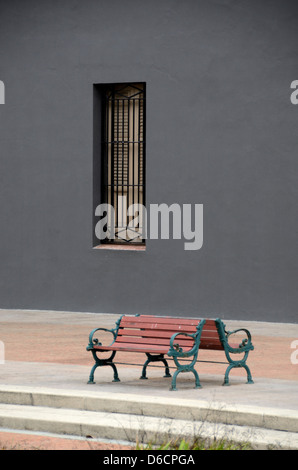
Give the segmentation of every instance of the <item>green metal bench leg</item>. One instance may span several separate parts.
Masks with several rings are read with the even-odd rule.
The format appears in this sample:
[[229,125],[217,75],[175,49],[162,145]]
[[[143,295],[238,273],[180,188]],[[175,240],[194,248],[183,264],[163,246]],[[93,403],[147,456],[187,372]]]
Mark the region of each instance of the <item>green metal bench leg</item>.
[[225,373],[224,381],[223,386],[229,386],[229,374],[232,369],[235,368],[243,367],[246,370],[247,374],[247,384],[254,384],[251,373],[249,367],[245,364],[230,364],[227,369]]
[[114,373],[114,377],[113,382],[120,382],[119,375],[118,377],[118,372],[115,364],[113,363],[111,363],[106,365],[110,365],[113,369]]
[[172,391],[177,391],[176,384],[176,380],[179,373],[183,371],[180,370],[176,370],[173,375],[172,382],[170,389]]
[[95,384],[94,379],[94,373],[96,369],[99,365],[100,364],[94,364],[94,365],[91,370],[90,376],[89,377],[89,381],[86,383],[91,384]]
[[254,381],[253,381],[251,373],[249,368],[246,364],[243,366],[246,370],[247,374],[247,384],[254,384]]
[[223,386],[229,386],[229,374],[231,370],[231,369],[235,367],[234,365],[229,365],[227,368],[225,373]]
[[151,361],[148,358],[144,364],[142,371],[142,375],[141,375],[140,379],[145,380],[149,379],[148,378],[146,374],[147,367]]
[[195,386],[196,390],[198,388],[202,388],[201,384],[200,383],[199,376],[196,370],[194,369],[193,368],[193,372],[195,376]]
[[180,372],[191,372],[194,374],[195,378],[195,389],[202,388],[201,384],[200,383],[199,376],[196,370],[192,368],[189,370],[185,370],[187,371],[180,369],[181,370],[176,370],[173,376],[172,380],[172,384],[170,388],[170,391],[177,391],[176,385],[176,381],[177,377]]
[[92,351],[93,357],[95,361],[95,363],[92,368],[90,374],[88,384],[95,384],[94,377],[95,370],[99,367],[109,366],[112,367],[114,375],[113,382],[120,382],[117,369],[115,364],[112,362],[114,357],[115,357],[116,352],[113,352],[110,358],[108,359],[99,359],[97,356],[96,351]]
[[165,373],[164,377],[171,377],[167,360],[165,359],[163,355],[153,356],[151,354],[147,353],[146,354],[148,358],[144,364],[142,371],[142,375],[141,375],[140,379],[145,380],[147,379],[147,373],[146,375],[147,370],[147,366],[152,362],[163,362],[163,363],[165,367]]
[[167,378],[172,377],[169,370],[168,361],[167,363],[166,359],[162,359],[163,364],[164,362],[165,368],[165,373],[164,378]]

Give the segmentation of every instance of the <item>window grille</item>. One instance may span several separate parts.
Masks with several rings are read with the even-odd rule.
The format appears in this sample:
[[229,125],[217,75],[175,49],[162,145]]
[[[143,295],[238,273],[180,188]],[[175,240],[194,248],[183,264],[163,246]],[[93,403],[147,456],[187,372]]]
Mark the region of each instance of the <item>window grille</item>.
[[[123,84],[109,86],[105,93],[105,120],[103,161],[104,165],[103,180],[104,201],[114,207],[115,221],[108,213],[107,236],[104,243],[145,243],[142,208],[145,204],[145,84]],[[128,215],[128,208],[134,204],[139,204],[139,212],[134,213],[137,218],[133,215]],[[110,237],[110,233],[114,233],[114,238]],[[114,221],[114,231],[111,225]]]

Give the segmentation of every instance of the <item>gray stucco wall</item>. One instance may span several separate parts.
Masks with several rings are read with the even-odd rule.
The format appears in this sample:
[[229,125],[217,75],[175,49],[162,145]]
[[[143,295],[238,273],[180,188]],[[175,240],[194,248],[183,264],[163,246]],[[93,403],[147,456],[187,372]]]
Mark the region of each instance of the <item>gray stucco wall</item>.
[[[218,316],[228,319],[240,319],[297,322],[298,290],[298,184],[298,107],[290,103],[290,83],[298,77],[297,47],[298,25],[298,3],[290,0],[124,0],[44,0],[2,0],[0,19],[0,79],[5,83],[6,101],[0,108],[1,199],[0,262],[0,308],[50,309],[78,311]],[[181,240],[148,240],[146,252],[116,252],[93,249],[93,84],[131,81],[147,83],[147,203],[204,204],[204,245],[200,251],[185,251]]]

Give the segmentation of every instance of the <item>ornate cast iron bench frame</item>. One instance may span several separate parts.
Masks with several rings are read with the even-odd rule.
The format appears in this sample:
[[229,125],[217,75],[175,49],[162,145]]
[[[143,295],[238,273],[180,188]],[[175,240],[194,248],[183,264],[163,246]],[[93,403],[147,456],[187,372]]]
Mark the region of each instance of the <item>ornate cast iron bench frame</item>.
[[[250,370],[246,363],[250,351],[254,349],[249,331],[245,329],[240,329],[230,332],[226,331],[224,323],[220,319],[212,320],[189,319],[170,317],[163,317],[144,315],[122,315],[116,323],[115,328],[110,329],[102,328],[96,328],[91,331],[89,337],[89,343],[86,349],[92,353],[95,362],[90,372],[89,384],[94,384],[94,372],[99,367],[108,366],[112,367],[114,374],[113,382],[120,382],[118,371],[114,359],[117,352],[144,353],[148,357],[143,366],[141,379],[147,379],[147,367],[152,363],[161,362],[165,368],[165,377],[171,377],[168,363],[168,359],[173,359],[176,369],[172,378],[171,390],[177,390],[176,385],[177,376],[182,372],[192,372],[195,378],[195,388],[201,388],[200,379],[195,367],[200,349],[220,350],[224,351],[228,362],[228,366],[225,373],[223,385],[229,385],[229,373],[234,368],[245,368],[247,375],[247,383],[252,385],[253,381]],[[108,346],[104,346],[99,341],[95,334],[102,331],[113,334],[113,342]],[[242,331],[247,335],[240,344],[233,344],[229,342],[231,336]],[[110,352],[110,356],[106,358],[99,357],[99,353]],[[242,354],[243,358],[233,359],[232,354]]]

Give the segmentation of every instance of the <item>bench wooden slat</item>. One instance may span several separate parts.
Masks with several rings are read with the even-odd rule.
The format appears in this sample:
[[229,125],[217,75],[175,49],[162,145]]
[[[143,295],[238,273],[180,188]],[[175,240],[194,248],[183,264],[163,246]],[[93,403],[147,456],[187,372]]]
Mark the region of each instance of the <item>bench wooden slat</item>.
[[[140,338],[134,338],[132,343],[129,342],[129,338],[122,339],[117,341],[110,346],[99,346],[95,345],[94,349],[105,351],[112,351],[123,350],[129,344],[131,348],[135,344],[139,345],[136,349],[141,348],[141,352],[145,352],[148,347],[148,352],[155,350],[153,349],[159,350],[162,346],[163,353],[167,353],[170,347],[169,342],[166,342],[166,340],[161,340],[152,344],[149,340],[147,340]],[[222,350],[224,349],[220,341],[201,340],[200,345],[200,349]],[[193,340],[187,341],[180,340],[176,342],[184,349],[187,350],[192,349],[194,343]],[[231,346],[236,348],[238,344],[232,344]],[[185,348],[190,348],[186,349]]]
[[[162,324],[162,323],[166,323],[174,325],[175,324],[180,324],[197,325],[202,320],[198,318],[182,318],[166,317],[161,317],[145,315],[141,315],[137,318],[141,319],[142,322],[146,322],[150,323],[155,322]],[[126,320],[129,318],[127,317],[122,318]]]
[[199,321],[195,322],[183,322],[185,323],[177,322],[173,323],[169,321],[163,321],[163,322],[151,320],[152,321],[143,321],[143,319],[138,320],[140,321],[130,320],[125,320],[125,319],[120,323],[120,328],[126,328],[130,327],[139,328],[145,328],[145,329],[154,327],[155,328],[162,328],[160,329],[168,328],[172,330],[175,330],[185,328],[191,328],[195,329],[199,324],[200,322]]
[[[163,317],[159,317],[152,315],[140,315],[138,318],[142,319],[142,322],[151,322],[152,324],[152,320],[153,318],[155,322],[164,323],[168,323],[173,325],[176,324],[181,324],[197,325],[200,323],[201,319],[197,318],[181,318],[169,317],[165,316]],[[208,327],[209,326],[213,327],[212,326],[216,328],[215,321],[215,320],[206,319],[205,322],[204,328]],[[122,319],[126,319],[129,317],[125,317]]]
[[123,328],[123,326],[131,328],[134,328],[148,330],[153,329],[171,331],[176,333],[180,331],[190,332],[192,333],[196,331],[196,327],[189,325],[175,325],[175,327],[172,325],[168,324],[148,323],[134,322],[130,322],[128,323],[123,325],[121,324],[120,328]]
[[164,346],[160,345],[159,346],[144,344],[146,345],[140,345],[136,346],[135,343],[126,343],[118,344],[114,343],[113,345],[109,346],[94,346],[95,351],[96,350],[103,351],[121,351],[121,350],[129,352],[140,352],[144,353],[145,352],[159,354],[165,354],[168,352],[169,348],[168,346]]
[[[178,330],[168,330],[170,329],[164,330],[150,329],[146,330],[142,329],[143,330],[134,329],[136,330],[124,329],[120,329],[118,332],[118,336],[123,336],[123,337],[127,336],[136,337],[142,337],[161,338],[165,338],[170,339],[173,335],[174,334],[178,333],[177,331]],[[192,330],[194,331],[188,331],[186,332],[182,329],[179,333],[196,334],[196,329]]]
[[[163,338],[170,339],[172,335],[176,333],[176,331],[175,330],[171,331],[167,330],[141,330],[133,329],[135,330],[125,329],[119,329],[118,333],[118,337],[124,337],[128,336],[133,337],[142,337],[159,338]],[[195,329],[194,332],[192,333],[195,333]]]
[[[93,349],[104,352],[113,351],[122,351],[120,350],[131,352],[143,352],[141,353],[148,352],[158,354],[167,354],[169,350],[169,346],[159,345],[155,345],[141,344],[137,346],[135,343],[115,343],[110,346],[99,346],[95,345]],[[217,345],[208,343],[202,345],[201,349],[219,350],[223,349],[221,345]],[[183,347],[184,351],[188,351],[192,349],[192,347]]]
[[[138,321],[134,318],[129,318],[123,317],[123,318],[120,324],[120,328],[139,328],[148,329],[146,328],[155,329],[168,329],[172,331],[182,330],[191,331],[187,329],[191,328],[195,331],[201,320],[193,321],[195,320],[178,321],[178,319],[174,319],[175,321],[171,322],[169,318],[168,320],[158,318],[155,320],[153,316],[149,319],[145,319],[142,315],[142,317],[137,317]],[[213,331],[217,332],[217,328],[214,320],[208,320],[204,326],[203,331]]]
[[224,349],[221,343],[217,343],[211,342],[213,343],[207,342],[201,342],[200,345],[200,349],[220,350],[224,350]]
[[[153,342],[151,338],[144,338],[136,337],[132,338],[126,337],[119,337],[115,343],[114,344],[114,345],[124,343],[132,342],[136,344],[142,344],[155,345],[153,344],[159,345],[163,345],[170,347],[170,343],[169,339],[165,338],[154,338]],[[194,345],[194,341],[192,338],[179,340],[177,337],[177,342],[181,347],[184,346],[188,346],[192,347],[193,343]]]
[[[124,350],[128,347],[130,348],[130,352],[155,352],[157,354],[166,354],[169,350],[169,345],[153,345],[149,343],[144,343],[143,346],[138,345],[138,347],[135,347],[133,351],[131,350],[136,343],[118,342],[110,346],[99,346],[95,345],[94,349],[102,351],[117,351]],[[224,349],[221,343],[210,342],[206,341],[202,341],[200,344],[200,349],[218,350],[222,350]],[[188,346],[190,348],[184,350],[186,351],[192,348],[192,345],[184,345],[179,342],[179,345],[184,348]],[[235,343],[232,347],[238,347]]]
[[[216,340],[209,338],[201,338],[200,347],[200,349],[209,349],[224,350],[224,346],[222,344],[220,340]],[[240,346],[236,343],[229,343],[230,346],[235,349],[239,347]]]
[[[165,338],[170,339],[173,334],[177,333],[176,329],[171,331],[169,330],[159,330],[153,329],[149,330],[127,329],[122,329],[120,328],[118,332],[118,337],[137,337],[160,338]],[[217,331],[203,331],[201,337],[202,339],[207,338],[213,339],[218,339],[218,335]],[[186,332],[192,334],[196,333],[196,328],[191,332]],[[178,336],[177,341],[182,339],[182,336]]]
[[203,331],[201,336],[201,340],[204,339],[210,339],[219,340],[218,333],[216,332],[205,332]]
[[[163,332],[157,332],[158,334],[151,335],[150,332],[137,332],[136,330],[135,334],[131,334],[130,332],[127,334],[119,334],[117,338],[117,341],[127,341],[132,342],[136,340],[134,339],[141,338],[145,340],[145,341],[150,342],[153,344],[156,342],[157,344],[161,340],[165,341],[168,344],[170,344],[170,340],[174,333],[169,331]],[[194,342],[193,338],[185,336],[186,335],[180,335],[176,337],[176,342]]]

